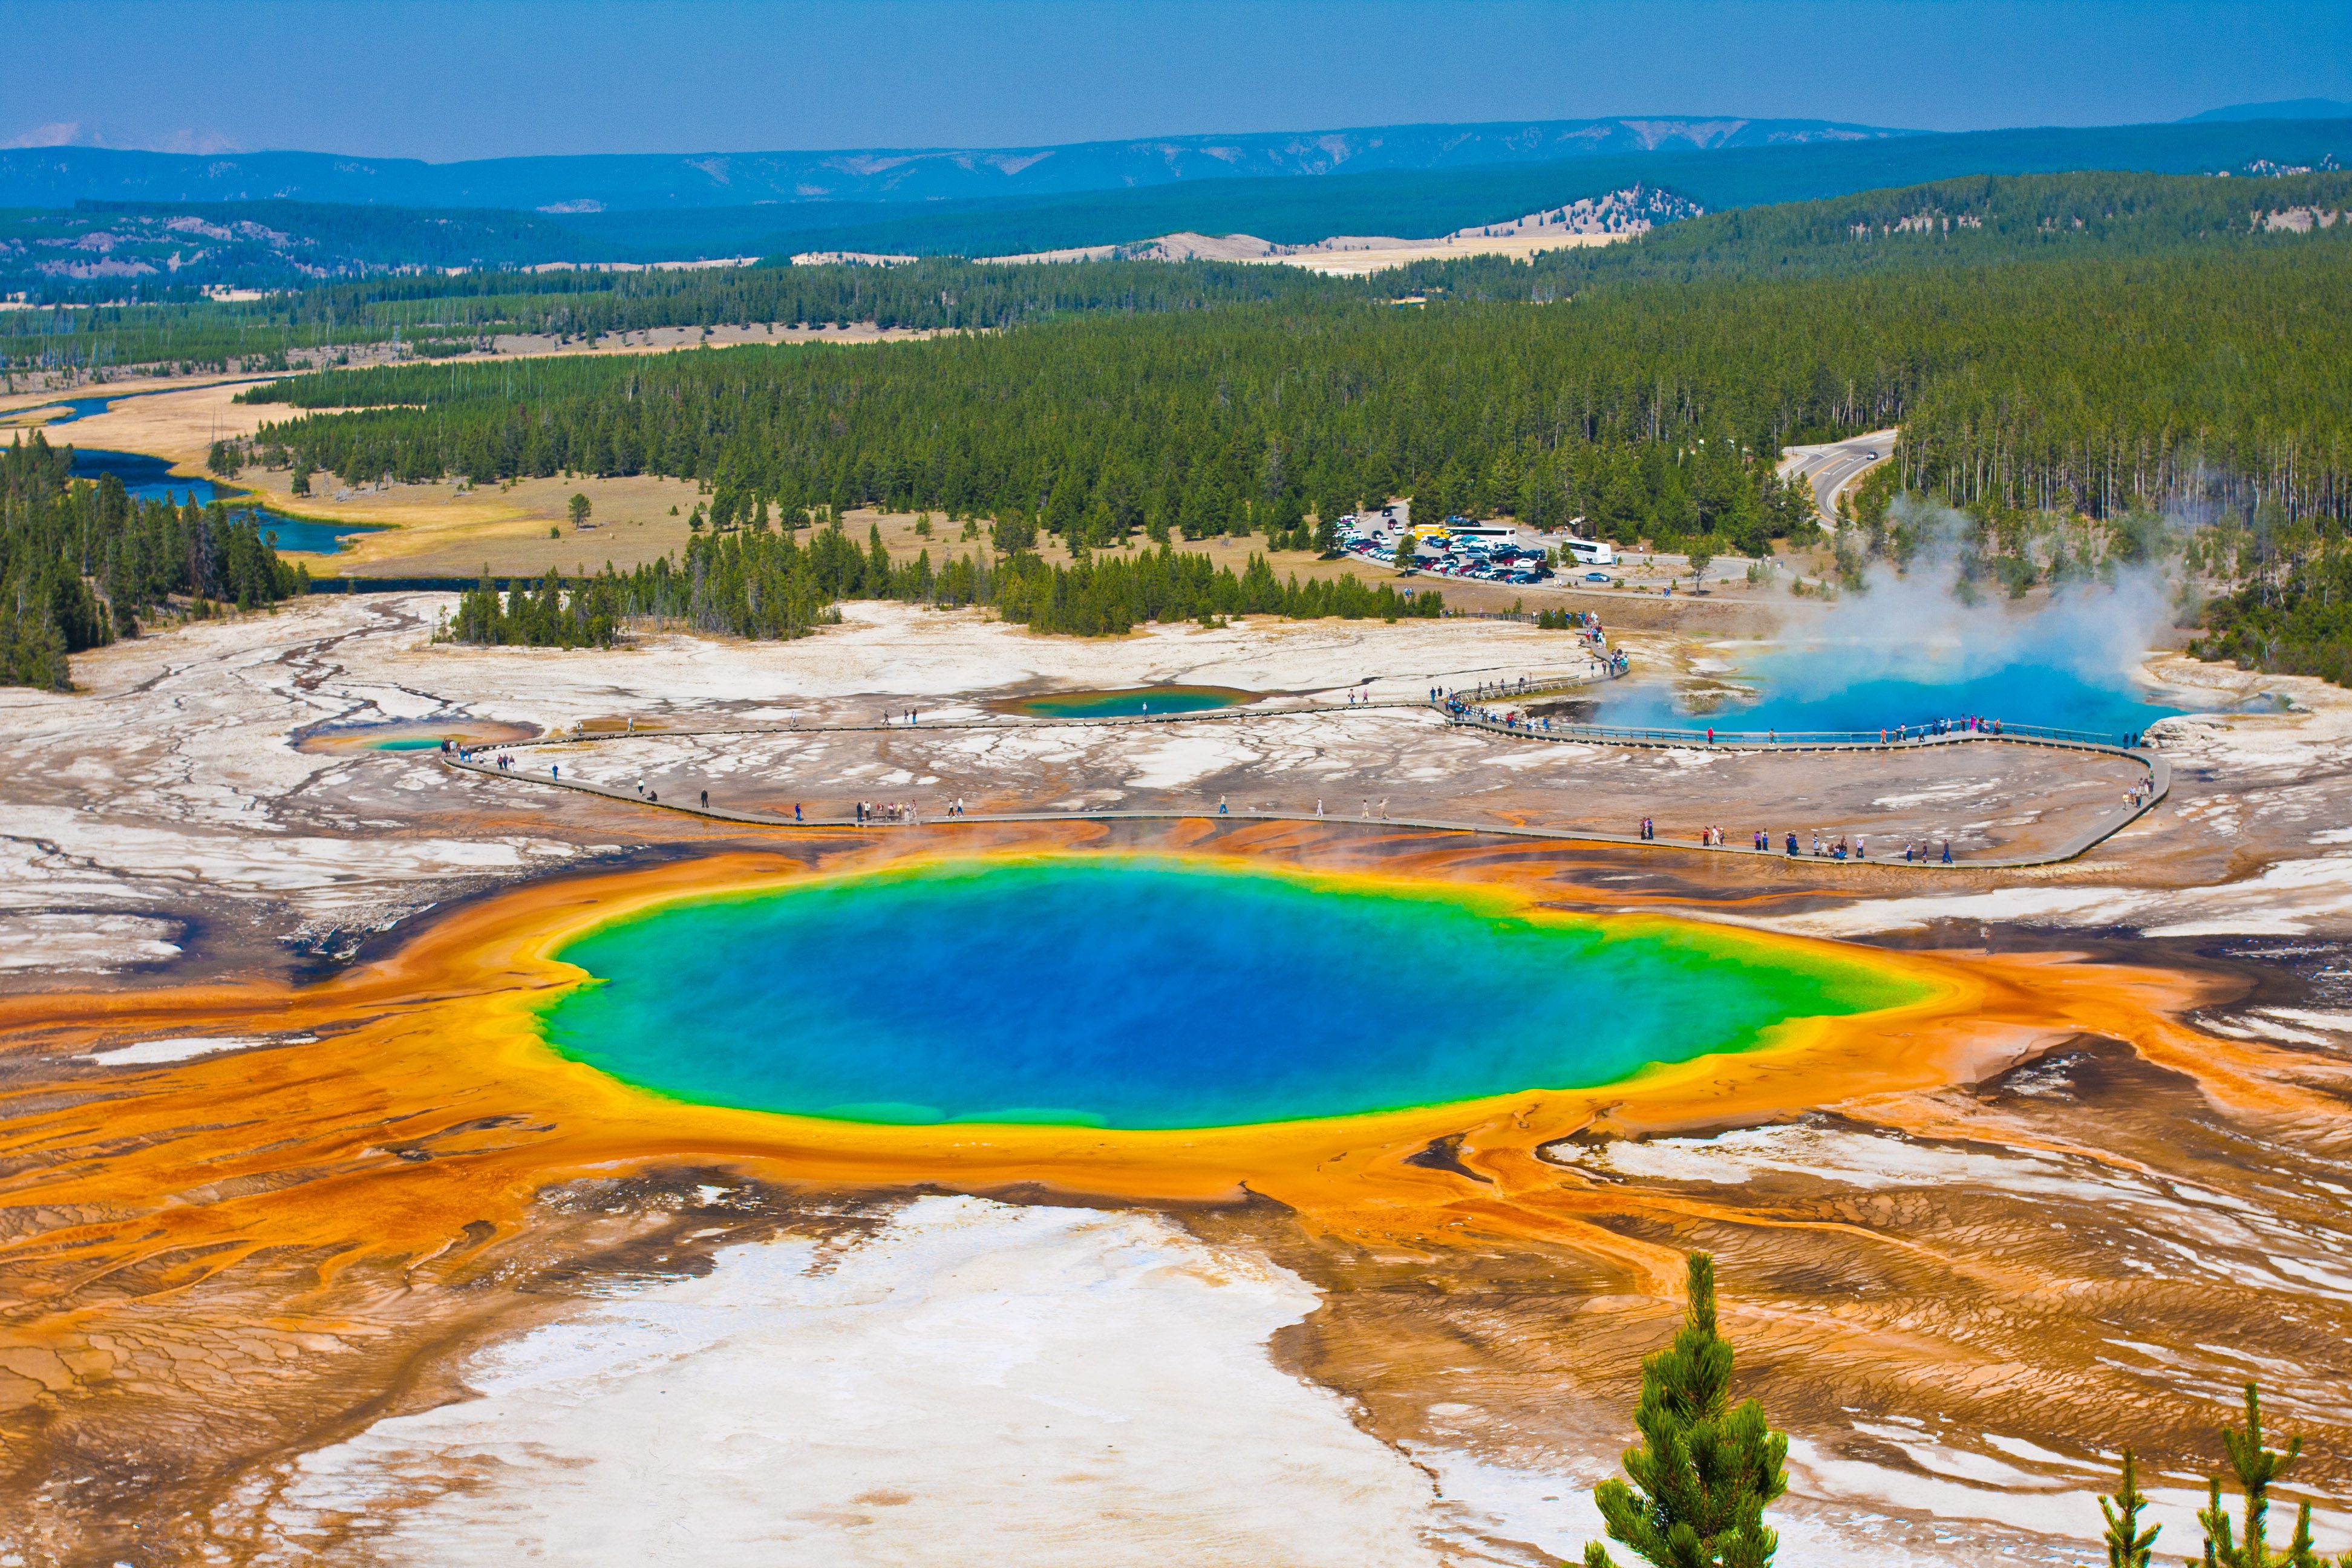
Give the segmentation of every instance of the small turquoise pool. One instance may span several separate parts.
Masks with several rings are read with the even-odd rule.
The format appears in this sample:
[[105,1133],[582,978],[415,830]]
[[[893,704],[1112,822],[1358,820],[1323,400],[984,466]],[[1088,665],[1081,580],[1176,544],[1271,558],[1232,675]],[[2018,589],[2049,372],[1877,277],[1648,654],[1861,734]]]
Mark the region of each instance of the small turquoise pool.
[[1009,710],[1033,717],[1064,719],[1091,719],[1189,713],[1213,710],[1255,702],[1256,693],[1225,688],[1167,685],[1149,687],[1058,693],[1012,700],[1004,705]]
[[1358,879],[1339,880],[1157,858],[1061,858],[952,863],[660,907],[575,939],[559,955],[593,975],[544,1015],[545,1037],[562,1054],[646,1089],[692,1102],[869,1122],[1045,1122],[1147,1130],[1243,1125],[1435,1105],[1523,1090],[1609,1084],[1653,1064],[1749,1047],[1787,1019],[1866,1011],[1915,998],[1917,983],[1863,961],[1722,929],[1660,921],[1600,921],[1530,913],[1490,892]]

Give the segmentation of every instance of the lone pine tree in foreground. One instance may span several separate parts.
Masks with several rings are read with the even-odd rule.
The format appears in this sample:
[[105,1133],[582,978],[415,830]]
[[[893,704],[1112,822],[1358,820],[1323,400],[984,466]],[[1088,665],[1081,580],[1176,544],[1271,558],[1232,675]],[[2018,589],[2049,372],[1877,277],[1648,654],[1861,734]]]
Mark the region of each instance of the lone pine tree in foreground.
[[[1754,1398],[1726,1410],[1734,1357],[1731,1344],[1718,1333],[1711,1254],[1695,1252],[1688,1258],[1686,1321],[1669,1347],[1646,1358],[1635,1421],[1643,1442],[1624,1453],[1623,1466],[1633,1485],[1612,1479],[1601,1484],[1594,1495],[1611,1537],[1657,1568],[1768,1568],[1777,1549],[1777,1535],[1761,1522],[1764,1510],[1786,1489],[1787,1435],[1770,1430],[1759,1404]],[[1615,1568],[1608,1552],[1598,1542],[1588,1544],[1584,1568]]]
[[2269,1487],[2301,1453],[2301,1438],[2290,1438],[2284,1452],[2265,1448],[2256,1385],[2249,1382],[2245,1389],[2245,1424],[2242,1429],[2224,1425],[2221,1434],[2229,1463],[2243,1490],[2242,1528],[2235,1531],[2222,1503],[2222,1477],[2210,1479],[2209,1507],[2198,1515],[2204,1531],[2202,1563],[2191,1568],[2325,1568],[2312,1537],[2310,1502],[2301,1504],[2292,1541],[2282,1550],[2271,1549],[2266,1539]]
[[2150,1568],[2153,1543],[2162,1526],[2151,1526],[2143,1531],[2138,1528],[2138,1515],[2148,1500],[2136,1487],[2136,1457],[2131,1447],[2122,1451],[2120,1484],[2112,1497],[2098,1500],[2106,1525],[2104,1540],[2106,1547],[2108,1568]]

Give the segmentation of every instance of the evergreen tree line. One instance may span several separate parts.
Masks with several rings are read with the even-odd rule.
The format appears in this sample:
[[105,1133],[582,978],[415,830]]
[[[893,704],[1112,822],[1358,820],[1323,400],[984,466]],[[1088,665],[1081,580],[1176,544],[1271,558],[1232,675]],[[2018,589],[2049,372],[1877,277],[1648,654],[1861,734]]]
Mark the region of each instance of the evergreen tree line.
[[1597,289],[1555,306],[1465,303],[1411,311],[1307,302],[1055,321],[1016,332],[891,345],[851,355],[801,348],[327,373],[255,389],[248,399],[354,410],[278,423],[263,437],[347,479],[657,473],[699,479],[740,508],[763,499],[787,512],[866,504],[961,516],[1020,514],[1076,543],[1289,527],[1291,511],[1333,517],[1364,500],[1410,493],[1421,516],[1506,511],[1543,526],[1583,516],[1604,535],[1753,553],[1807,511],[1770,482],[1781,444],[1901,424],[1902,483],[1963,507],[2006,506],[2093,514],[2275,500],[2291,515],[2341,520],[2352,499],[2352,247],[1922,270],[1858,278]]
[[[1771,1428],[1758,1400],[1730,1404],[1735,1350],[1719,1328],[1712,1256],[1695,1252],[1686,1259],[1685,1319],[1670,1345],[1644,1359],[1635,1424],[1639,1441],[1622,1458],[1626,1479],[1602,1481],[1593,1496],[1610,1538],[1653,1568],[1770,1568],[1779,1548],[1777,1533],[1764,1523],[1764,1511],[1786,1491],[1788,1436]],[[2186,1561],[2196,1568],[2332,1568],[2315,1546],[2310,1503],[2302,1502],[2284,1542],[2273,1541],[2272,1489],[2302,1455],[2300,1437],[2271,1449],[2255,1384],[2243,1391],[2242,1425],[2223,1424],[2218,1433],[2227,1469],[2210,1476],[2207,1507],[2199,1512],[2201,1553]],[[2151,1568],[2161,1527],[2139,1522],[2149,1500],[2137,1489],[2137,1455],[2123,1447],[2116,1491],[2100,1500],[2107,1568]],[[1616,1568],[1607,1546],[1593,1542],[1586,1547],[1582,1568]],[[2234,1516],[2224,1493],[2232,1482],[2239,1490]],[[2332,1567],[2352,1568],[2352,1554]]]
[[0,453],[0,684],[67,689],[68,655],[138,633],[142,620],[160,615],[205,614],[216,606],[257,607],[308,591],[308,570],[283,563],[250,520],[233,518],[221,504],[174,506],[165,500],[134,501],[112,474],[95,483],[68,480],[72,447],[51,447],[38,430]]
[[898,267],[845,265],[649,271],[471,272],[451,276],[409,273],[328,284],[250,301],[189,301],[0,312],[0,362],[12,368],[119,366],[159,363],[283,366],[290,354],[402,340],[425,354],[483,346],[499,333],[551,333],[568,338],[676,326],[873,324],[916,330],[997,330],[1071,313],[1193,310],[1226,303],[1366,297],[1363,284],[1280,268],[1220,263],[1095,262],[1010,266],[927,258]]
[[2306,536],[2289,539],[2247,583],[2207,606],[2204,622],[2207,634],[2190,646],[2195,657],[2231,661],[2243,668],[2317,677],[2341,686],[2352,686],[2352,544],[2339,535],[2323,542]]
[[1253,553],[1242,572],[1167,544],[1129,556],[1082,552],[1066,566],[1019,549],[1000,560],[981,551],[943,557],[936,569],[927,549],[913,563],[893,563],[876,527],[861,549],[835,521],[801,542],[790,529],[773,532],[761,526],[690,539],[682,563],[668,556],[623,574],[614,568],[570,580],[552,571],[536,584],[514,583],[502,595],[486,573],[440,634],[452,640],[482,645],[605,647],[631,622],[767,639],[798,637],[837,617],[841,599],[877,599],[941,607],[981,605],[1039,632],[1087,636],[1123,634],[1140,625],[1263,614],[1297,619],[1436,617],[1444,608],[1436,591],[1399,591],[1387,582],[1370,588],[1350,574],[1320,580],[1278,579],[1265,556]]

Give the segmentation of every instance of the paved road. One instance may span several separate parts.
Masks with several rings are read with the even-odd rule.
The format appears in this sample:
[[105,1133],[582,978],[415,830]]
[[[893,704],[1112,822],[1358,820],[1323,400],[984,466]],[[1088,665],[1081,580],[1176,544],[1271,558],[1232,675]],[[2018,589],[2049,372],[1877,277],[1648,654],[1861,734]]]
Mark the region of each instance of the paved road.
[[1785,447],[1779,471],[1785,477],[1795,473],[1807,477],[1812,487],[1820,524],[1825,531],[1835,531],[1835,499],[1838,491],[1859,478],[1865,470],[1891,453],[1899,432],[1890,429],[1829,445]]

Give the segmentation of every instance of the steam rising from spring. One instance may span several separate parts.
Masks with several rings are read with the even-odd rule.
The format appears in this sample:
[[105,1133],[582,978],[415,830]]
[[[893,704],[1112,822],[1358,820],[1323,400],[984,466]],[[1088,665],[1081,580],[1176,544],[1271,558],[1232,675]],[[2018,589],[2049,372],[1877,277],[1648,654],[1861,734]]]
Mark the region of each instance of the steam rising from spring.
[[[1740,672],[1728,682],[1671,695],[1660,685],[1631,686],[1612,694],[1604,722],[1639,725],[1719,724],[1735,731],[1864,732],[1975,714],[2017,724],[2048,726],[2115,739],[2176,710],[2150,703],[2137,673],[2171,618],[2171,601],[2162,569],[2153,564],[2086,570],[2054,591],[2026,601],[2011,600],[2000,584],[1962,571],[1975,524],[1961,513],[1905,497],[1890,517],[1916,547],[1907,573],[1879,561],[1865,567],[1863,584],[1832,602],[1789,600],[1790,618],[1773,641],[1740,650]],[[1751,688],[1752,704],[1737,694]]]
[[2093,686],[2128,689],[2144,657],[2171,621],[2171,595],[2161,569],[2151,565],[2123,569],[2071,584],[2029,603],[2009,601],[1996,585],[1968,584],[1949,548],[1931,548],[1916,558],[1908,574],[1880,561],[1867,567],[1864,587],[1793,621],[1784,628],[1769,657],[1774,682],[1793,695],[1820,696],[1864,680],[1903,679],[1927,685],[1957,685],[2008,669],[2032,668],[2070,674]]

